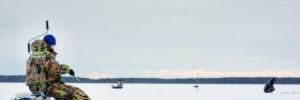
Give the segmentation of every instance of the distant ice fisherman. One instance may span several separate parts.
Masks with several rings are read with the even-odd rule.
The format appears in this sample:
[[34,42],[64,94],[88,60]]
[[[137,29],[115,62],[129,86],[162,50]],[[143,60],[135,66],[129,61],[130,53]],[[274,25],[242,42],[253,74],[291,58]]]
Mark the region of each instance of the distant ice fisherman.
[[275,87],[272,85],[275,83],[276,79],[274,78],[273,78],[269,81],[268,82],[264,87],[264,92],[267,93],[273,93],[271,92],[275,91]]
[[112,88],[115,89],[122,89],[123,88],[123,84],[122,80],[119,80],[118,84],[116,85],[112,85]]

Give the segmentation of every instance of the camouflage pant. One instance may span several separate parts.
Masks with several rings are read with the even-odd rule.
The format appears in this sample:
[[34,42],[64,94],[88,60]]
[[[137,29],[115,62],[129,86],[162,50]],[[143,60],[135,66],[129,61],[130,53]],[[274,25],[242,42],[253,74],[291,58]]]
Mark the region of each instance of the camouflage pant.
[[[45,95],[50,96],[55,98],[55,100],[91,100],[88,96],[88,95],[83,92],[83,91],[76,87],[68,85],[66,85],[63,83],[54,83],[52,84],[48,84],[47,88],[45,90]],[[33,93],[32,89],[31,90]]]

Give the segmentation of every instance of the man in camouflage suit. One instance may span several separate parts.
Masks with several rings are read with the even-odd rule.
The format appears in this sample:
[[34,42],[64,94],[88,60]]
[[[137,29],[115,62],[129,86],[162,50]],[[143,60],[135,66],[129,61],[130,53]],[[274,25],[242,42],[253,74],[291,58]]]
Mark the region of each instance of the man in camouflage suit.
[[[44,85],[44,94],[48,96],[53,97],[57,100],[90,100],[90,98],[81,90],[79,88],[64,84],[61,79],[61,74],[65,74],[69,73],[69,74],[74,76],[74,71],[67,66],[68,65],[59,64],[55,59],[57,53],[53,51],[56,44],[56,43],[55,39],[53,35],[46,35],[43,40],[35,40],[31,45],[33,52],[29,59],[27,60],[27,64],[26,68],[27,72],[26,83],[30,90],[33,94],[38,93],[41,91],[41,73],[43,73],[44,79],[43,77]],[[40,57],[33,57],[36,56],[43,56],[43,66],[41,66],[40,61]],[[41,72],[41,67],[43,67],[43,72]]]

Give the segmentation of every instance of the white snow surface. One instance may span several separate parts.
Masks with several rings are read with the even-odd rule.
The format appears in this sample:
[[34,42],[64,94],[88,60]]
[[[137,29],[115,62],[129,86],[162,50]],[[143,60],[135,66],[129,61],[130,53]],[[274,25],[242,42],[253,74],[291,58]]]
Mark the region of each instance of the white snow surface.
[[[272,93],[266,94],[263,91],[263,84],[260,85],[256,84],[255,85],[245,84],[199,84],[199,90],[193,88],[193,84],[124,84],[124,89],[112,89],[110,84],[88,83],[73,83],[71,84],[67,83],[67,84],[78,87],[86,93],[94,100],[300,100],[300,85],[275,85],[276,90]],[[9,100],[16,94],[22,92],[30,92],[27,86],[23,83],[0,83],[0,100]]]

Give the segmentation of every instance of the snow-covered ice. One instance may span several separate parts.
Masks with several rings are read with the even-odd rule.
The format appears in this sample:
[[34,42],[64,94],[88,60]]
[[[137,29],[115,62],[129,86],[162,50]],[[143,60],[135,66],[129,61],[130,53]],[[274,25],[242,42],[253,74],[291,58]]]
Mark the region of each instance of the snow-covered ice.
[[[236,84],[232,85],[226,84],[199,84],[199,90],[193,88],[193,84],[124,84],[124,89],[112,89],[110,84],[86,83],[73,83],[69,85],[72,85],[78,87],[84,91],[94,100],[299,100],[300,96],[300,85],[275,85],[276,91],[270,94],[265,94],[262,89],[263,89],[263,84],[259,85],[254,85]],[[29,92],[28,87],[23,83],[0,83],[0,100],[8,100],[12,97],[17,93],[24,92]]]

